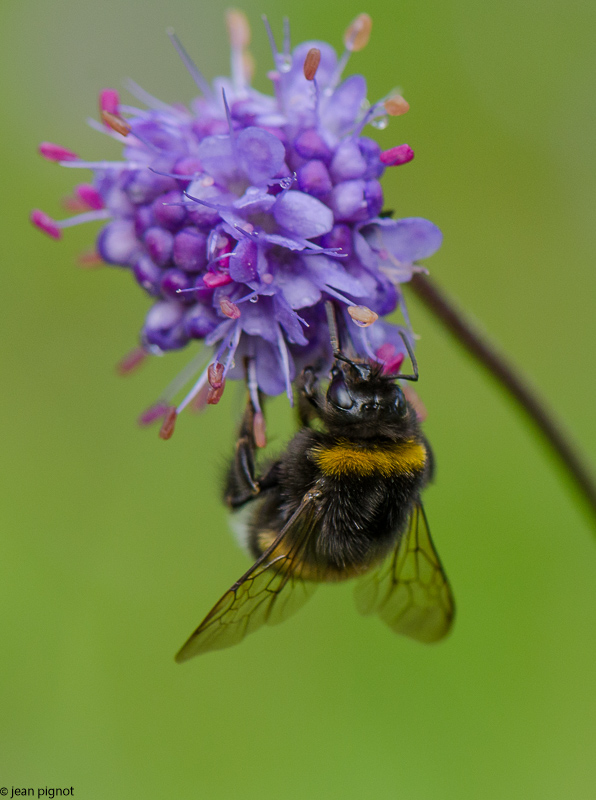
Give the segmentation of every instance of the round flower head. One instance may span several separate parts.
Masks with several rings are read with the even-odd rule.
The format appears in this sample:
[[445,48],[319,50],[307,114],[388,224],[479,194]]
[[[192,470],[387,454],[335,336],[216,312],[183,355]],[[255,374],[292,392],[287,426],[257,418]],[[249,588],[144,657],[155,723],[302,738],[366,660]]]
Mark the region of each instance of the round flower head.
[[[85,161],[66,148],[43,142],[40,154],[69,168],[91,170],[94,182],[78,186],[68,206],[83,213],[57,222],[39,210],[31,214],[32,223],[53,238],[60,238],[65,227],[91,220],[107,220],[97,239],[95,259],[130,270],[135,280],[154,300],[141,330],[141,347],[121,363],[122,372],[131,369],[147,354],[182,348],[194,339],[204,340],[210,354],[194,362],[140,419],[146,423],[165,416],[162,437],[171,435],[177,413],[197,399],[217,404],[228,378],[246,380],[259,415],[259,394],[292,396],[292,381],[306,364],[323,371],[333,358],[324,303],[333,301],[341,341],[353,357],[382,362],[388,371],[395,371],[403,360],[405,331],[378,318],[404,307],[399,285],[411,278],[419,260],[433,254],[441,244],[441,232],[421,217],[395,220],[382,216],[383,194],[379,181],[386,167],[407,163],[415,154],[405,143],[382,152],[374,140],[363,135],[366,126],[386,127],[388,117],[406,113],[408,103],[396,94],[369,105],[365,80],[360,74],[342,78],[349,56],[366,45],[372,24],[363,13],[347,29],[341,58],[327,42],[304,42],[292,50],[287,21],[281,52],[265,20],[273,52],[272,95],[261,94],[251,87],[250,31],[243,13],[230,10],[231,77],[207,82],[172,31],[168,34],[202,94],[187,108],[158,101],[132,82],[127,88],[148,108],[144,109],[122,104],[117,92],[108,88],[99,94],[101,122],[90,120],[91,125],[124,145],[122,161]],[[175,410],[170,398],[193,383]]]

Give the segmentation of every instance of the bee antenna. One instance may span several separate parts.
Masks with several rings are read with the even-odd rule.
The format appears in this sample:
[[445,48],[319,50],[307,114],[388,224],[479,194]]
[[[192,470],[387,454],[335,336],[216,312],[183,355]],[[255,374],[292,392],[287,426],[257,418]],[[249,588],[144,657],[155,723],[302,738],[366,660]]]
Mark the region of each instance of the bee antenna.
[[413,370],[413,374],[409,375],[398,374],[395,377],[401,380],[418,381],[419,375],[417,361],[408,339],[401,329],[399,333],[405,346],[412,364]]
[[331,301],[325,301],[325,308],[331,344],[334,358],[340,358],[342,354],[341,353],[339,339],[337,322],[334,305]]
[[340,360],[347,363],[356,368],[358,367],[355,363],[342,353],[340,345],[335,307],[331,301],[325,301],[325,308],[331,344],[333,352],[333,356],[336,360]]

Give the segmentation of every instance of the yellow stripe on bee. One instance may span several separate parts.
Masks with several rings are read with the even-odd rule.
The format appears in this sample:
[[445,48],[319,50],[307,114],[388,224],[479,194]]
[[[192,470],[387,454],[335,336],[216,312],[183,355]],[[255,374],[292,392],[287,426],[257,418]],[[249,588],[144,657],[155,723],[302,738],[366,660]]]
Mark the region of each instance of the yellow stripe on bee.
[[377,475],[388,477],[396,475],[420,472],[424,469],[427,459],[427,452],[423,444],[414,440],[389,445],[382,447],[376,446],[368,447],[356,445],[348,440],[339,440],[337,444],[330,447],[314,447],[311,452],[313,459],[324,474],[339,478],[344,475],[370,476]]

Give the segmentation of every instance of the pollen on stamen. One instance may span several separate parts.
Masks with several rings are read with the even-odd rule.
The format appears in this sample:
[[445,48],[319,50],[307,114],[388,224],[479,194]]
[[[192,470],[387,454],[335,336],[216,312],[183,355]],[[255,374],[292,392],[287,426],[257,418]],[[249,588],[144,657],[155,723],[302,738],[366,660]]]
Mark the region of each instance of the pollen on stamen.
[[375,354],[378,360],[382,365],[382,374],[387,375],[395,375],[398,373],[405,358],[403,353],[397,351],[393,344],[389,343],[385,343],[378,348]]
[[77,212],[92,210],[99,210],[105,207],[103,199],[97,190],[90,184],[81,184],[75,188],[74,194],[63,199],[61,204],[68,210]]
[[242,64],[244,76],[247,82],[251,83],[254,78],[256,70],[256,63],[254,58],[251,52],[245,49],[242,54]]
[[204,284],[209,288],[214,288],[232,283],[232,279],[228,273],[222,272],[207,272],[202,279]]
[[261,410],[254,413],[253,426],[253,435],[257,448],[265,448],[267,443],[266,436],[266,425],[264,416]]
[[226,21],[231,45],[233,48],[244,49],[249,45],[251,37],[251,32],[248,20],[244,12],[237,9],[228,9],[226,12]]
[[224,382],[224,365],[218,361],[209,365],[208,370],[208,382],[213,389],[217,389],[221,388]]
[[76,259],[76,264],[83,269],[91,269],[105,266],[105,262],[97,252],[96,250],[88,250],[90,251],[85,251],[79,254]]
[[121,359],[116,366],[117,373],[121,376],[125,376],[130,374],[140,367],[147,357],[147,353],[145,349],[138,347],[133,350]]
[[207,404],[214,405],[218,404],[223,394],[225,386],[225,381],[223,381],[220,387],[216,388],[210,387],[207,396]]
[[357,52],[361,50],[367,45],[370,38],[372,27],[372,19],[367,13],[360,13],[346,29],[344,36],[344,44],[347,50],[353,52]]
[[48,142],[42,142],[38,148],[38,152],[47,160],[55,162],[64,161],[71,161],[78,160],[79,156],[72,151],[59,145]]
[[89,209],[98,210],[104,208],[104,202],[102,197],[92,184],[80,184],[75,189],[75,194]]
[[101,115],[105,124],[113,130],[123,136],[128,136],[131,132],[131,126],[121,117],[106,110],[102,110]]
[[379,157],[381,162],[386,166],[395,166],[404,164],[410,162],[414,157],[414,152],[410,146],[405,143],[382,152]]
[[219,302],[220,307],[223,314],[231,319],[237,319],[241,316],[241,312],[238,306],[226,297],[222,297]]
[[353,321],[360,327],[368,327],[374,323],[378,318],[378,314],[367,307],[362,305],[350,306],[346,309]]
[[100,92],[99,99],[99,106],[100,112],[102,115],[104,111],[117,116],[119,115],[119,93],[113,89],[104,89]]
[[57,240],[61,239],[62,233],[56,222],[41,210],[36,209],[31,212],[30,216],[30,220],[34,226],[51,237]]
[[309,81],[313,81],[319,66],[321,57],[321,51],[317,48],[311,48],[306,55],[303,67],[304,77]]
[[159,437],[164,440],[170,439],[174,432],[177,416],[177,410],[175,406],[170,406],[167,411],[163,422],[159,432]]
[[395,95],[385,100],[383,104],[385,110],[389,116],[399,116],[408,112],[410,108],[409,103],[400,95]]

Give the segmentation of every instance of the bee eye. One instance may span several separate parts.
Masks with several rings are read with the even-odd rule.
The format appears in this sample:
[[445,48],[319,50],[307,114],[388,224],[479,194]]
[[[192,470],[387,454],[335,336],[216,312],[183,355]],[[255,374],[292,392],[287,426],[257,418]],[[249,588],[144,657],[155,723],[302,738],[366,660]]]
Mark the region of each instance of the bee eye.
[[395,410],[399,416],[405,416],[407,409],[407,404],[404,393],[399,386],[396,386],[396,394],[394,406]]
[[334,405],[339,408],[346,410],[350,409],[353,405],[353,400],[348,391],[344,381],[340,378],[334,378],[329,387],[327,393],[327,399]]

